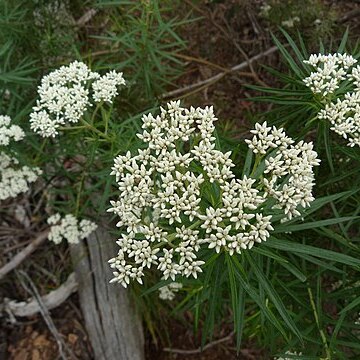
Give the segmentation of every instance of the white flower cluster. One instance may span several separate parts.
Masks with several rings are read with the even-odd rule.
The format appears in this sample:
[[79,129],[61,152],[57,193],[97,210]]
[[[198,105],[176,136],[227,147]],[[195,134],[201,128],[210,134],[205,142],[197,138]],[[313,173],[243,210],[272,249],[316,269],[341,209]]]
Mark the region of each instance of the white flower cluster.
[[172,301],[175,297],[176,293],[181,289],[182,289],[183,285],[181,283],[173,282],[169,284],[160,288],[159,289],[159,298],[163,300],[165,300]]
[[345,79],[349,69],[358,61],[350,55],[336,53],[327,55],[319,54],[312,54],[308,60],[304,60],[304,63],[308,64],[317,69],[315,72],[311,72],[310,76],[303,80],[306,85],[316,94],[320,94],[325,97],[326,95],[334,93],[335,90],[339,88],[339,83]]
[[107,102],[112,103],[112,99],[118,95],[118,86],[125,85],[125,81],[121,73],[117,73],[116,71],[111,71],[106,74],[93,82],[92,87],[94,91],[93,98],[95,102],[99,102],[103,101]]
[[297,16],[290,18],[281,22],[281,25],[289,28],[293,28],[295,25],[295,23],[299,23],[300,22],[300,18]]
[[338,134],[348,141],[348,146],[353,147],[356,145],[360,147],[360,92],[345,93],[343,100],[338,98],[336,102],[332,102],[325,105],[325,108],[320,110],[318,114],[318,118],[328,120],[332,125],[330,129]]
[[[27,192],[29,188],[29,184],[35,182],[41,173],[41,170],[37,168],[32,168],[25,166],[20,167],[18,159],[0,150],[0,201],[15,197],[21,193]],[[11,118],[8,116],[0,115],[0,146],[8,147],[11,141],[20,141],[24,138],[25,134],[23,130],[19,126],[11,124]]]
[[0,115],[0,147],[1,145],[5,146],[9,145],[10,140],[19,141],[23,139],[25,135],[24,131],[18,126],[13,124],[11,124],[11,118],[8,116]]
[[82,220],[79,222],[73,215],[69,214],[65,215],[65,217],[61,218],[60,214],[56,213],[48,218],[47,222],[51,226],[49,234],[48,239],[58,245],[64,238],[71,244],[77,244],[81,240],[89,236],[92,232],[96,230],[97,226],[96,224],[88,220]]
[[69,123],[77,123],[87,110],[92,106],[90,94],[90,84],[91,82],[93,92],[92,97],[95,102],[105,101],[112,102],[113,97],[117,95],[117,87],[125,84],[122,74],[112,71],[101,77],[97,72],[93,72],[82,62],[75,61],[67,66],[63,66],[47,75],[42,78],[41,84],[38,88],[38,93],[40,97],[30,116],[31,129],[39,134],[43,137],[55,137],[58,133],[59,127],[64,126]]
[[[326,103],[324,108],[319,111],[317,118],[327,120],[332,124],[331,129],[348,141],[348,145],[352,147],[356,145],[360,147],[360,65],[351,68],[358,61],[351,56],[346,54],[338,54],[320,55],[311,55],[309,60],[305,62],[317,68],[317,72],[311,73],[310,77],[304,79],[305,84],[314,92],[322,95]],[[336,89],[339,88],[341,81],[349,80],[351,89],[343,95],[336,96],[334,100],[325,96],[328,94],[333,94]],[[324,63],[323,68],[317,66]]]
[[[302,215],[298,209],[300,205],[303,208],[308,207],[313,200],[312,189],[314,185],[314,176],[313,167],[319,165],[320,161],[317,157],[317,153],[313,150],[313,146],[312,142],[307,143],[302,141],[294,145],[294,141],[286,135],[283,129],[278,129],[274,127],[268,127],[265,121],[262,125],[256,123],[255,130],[250,131],[254,134],[253,140],[245,140],[254,153],[265,154],[271,149],[276,149],[276,152],[271,152],[265,161],[265,165],[263,183],[266,190],[266,194],[277,200],[277,204],[273,207],[283,209],[288,219]],[[287,179],[285,183],[282,179]],[[282,221],[286,221],[285,217]]]
[[176,276],[197,277],[202,270],[203,260],[199,260],[199,251],[206,247],[217,252],[227,251],[232,255],[263,241],[270,236],[272,216],[262,213],[268,198],[290,218],[299,214],[297,206],[307,206],[312,199],[311,192],[313,181],[311,166],[318,164],[316,153],[311,150],[312,144],[300,143],[292,146],[293,141],[285,135],[284,130],[257,125],[254,138],[248,144],[260,158],[270,149],[273,157],[268,158],[266,168],[269,179],[265,187],[261,180],[245,176],[241,179],[236,179],[231,169],[234,165],[230,157],[232,152],[224,153],[215,148],[214,125],[215,118],[212,107],[184,109],[178,101],[168,103],[166,108],[161,108],[160,115],[155,117],[151,114],[143,115],[143,133],[138,135],[147,146],[133,155],[129,152],[116,158],[112,173],[116,178],[120,195],[118,200],[111,202],[111,211],[119,216],[117,226],[122,229],[122,234],[118,241],[119,251],[117,256],[109,260],[114,276],[112,281],[121,283],[125,288],[132,279],[142,283],[145,268],[157,267],[165,280],[169,278],[175,281]]
[[300,356],[300,357],[302,356],[302,352],[297,353],[297,352],[286,351],[285,354],[286,355],[290,355],[291,357],[292,358],[284,357],[286,358],[281,357],[277,358],[274,358],[274,360],[291,360],[295,359],[295,356]]
[[5,200],[9,198],[13,198],[29,190],[29,184],[35,182],[40,174],[41,174],[41,170],[37,168],[31,168],[27,166],[18,167],[19,161],[14,157],[9,156],[3,152],[0,152],[0,200]]

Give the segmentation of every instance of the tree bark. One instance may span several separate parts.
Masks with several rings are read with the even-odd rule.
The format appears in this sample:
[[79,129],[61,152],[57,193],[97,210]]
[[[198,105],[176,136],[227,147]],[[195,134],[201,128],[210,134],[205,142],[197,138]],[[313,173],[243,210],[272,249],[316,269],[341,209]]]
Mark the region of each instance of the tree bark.
[[144,360],[144,341],[141,322],[130,302],[127,291],[118,284],[109,284],[112,274],[107,261],[117,253],[115,242],[104,228],[100,228],[85,240],[71,247],[71,255],[79,287],[80,302],[85,321],[86,328],[91,342],[96,360]]

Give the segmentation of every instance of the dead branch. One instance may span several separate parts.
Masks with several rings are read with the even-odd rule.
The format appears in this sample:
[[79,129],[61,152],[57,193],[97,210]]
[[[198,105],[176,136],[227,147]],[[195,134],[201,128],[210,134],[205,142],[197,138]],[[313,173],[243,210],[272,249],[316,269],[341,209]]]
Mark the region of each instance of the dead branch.
[[179,89],[174,90],[166,93],[161,96],[161,98],[169,98],[187,91],[192,90],[201,86],[207,85],[215,82],[219,80],[227,74],[241,70],[263,57],[267,56],[277,51],[278,49],[275,45],[267,50],[257,55],[252,57],[245,61],[239,64],[234,66],[227,71],[221,72],[216,75],[206,79]]
[[48,236],[49,230],[45,230],[38,235],[27,247],[18,253],[6,264],[1,268],[0,269],[0,279],[1,279],[8,273],[13,270],[21,263],[37,248],[46,240]]
[[64,350],[69,354],[72,359],[77,359],[71,350],[66,344],[62,338],[55,325],[49,313],[48,309],[44,303],[35,285],[28,275],[23,271],[20,270],[19,273],[28,283],[30,286],[26,285],[24,281],[20,279],[22,285],[26,291],[28,291],[30,295],[32,295],[38,304],[40,312],[44,320],[50,331],[54,337],[57,343],[60,357],[64,360],[68,359],[66,354],[65,354]]
[[[62,304],[73,292],[77,291],[78,285],[76,281],[75,273],[71,273],[65,282],[61,286],[45,295],[40,299],[46,308],[50,310]],[[26,301],[20,302],[15,300],[5,299],[4,304],[0,308],[0,312],[6,312],[16,317],[23,317],[32,316],[41,311],[39,303],[35,298],[31,298]]]
[[193,354],[200,353],[208,349],[209,348],[224,342],[228,341],[232,339],[234,335],[234,332],[231,332],[230,334],[225,337],[222,338],[209,343],[202,348],[200,347],[196,349],[189,350],[172,348],[164,348],[163,351],[168,352],[182,354]]
[[82,27],[87,23],[96,15],[98,11],[95,9],[90,9],[82,15],[76,22],[76,24],[78,27]]
[[360,14],[360,9],[358,8],[355,9],[350,11],[343,16],[338,20],[338,23],[342,24],[354,18],[359,16]]

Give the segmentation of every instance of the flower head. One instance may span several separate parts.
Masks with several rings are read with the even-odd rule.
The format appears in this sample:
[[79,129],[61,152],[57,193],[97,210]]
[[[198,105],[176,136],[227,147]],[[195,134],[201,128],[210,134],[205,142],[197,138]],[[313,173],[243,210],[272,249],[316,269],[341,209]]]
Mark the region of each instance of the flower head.
[[[308,60],[304,61],[317,69],[316,72],[311,73],[304,81],[307,86],[316,94],[320,94],[325,104],[323,109],[318,112],[318,119],[328,120],[331,124],[331,129],[348,141],[348,145],[352,147],[356,145],[360,147],[360,66],[354,66],[358,61],[350,55],[342,54],[317,55],[313,54]],[[349,82],[346,86],[347,91],[343,94],[336,94],[335,91],[339,87],[342,82],[347,80]],[[329,97],[329,94],[334,96]]]
[[72,214],[68,214],[61,218],[60,214],[56,213],[48,218],[47,223],[51,225],[49,234],[48,239],[58,245],[64,238],[69,242],[67,243],[75,244],[88,236],[94,231],[96,230],[97,226],[96,224],[88,220],[82,220],[79,222]]
[[[38,88],[39,99],[30,116],[31,129],[39,134],[43,137],[53,137],[57,136],[59,127],[78,122],[92,105],[92,97],[96,102],[103,101],[112,102],[112,99],[118,94],[117,87],[125,84],[122,74],[112,71],[101,77],[99,73],[91,71],[85,63],[75,61],[67,66],[63,66],[47,75],[42,78],[41,84]],[[94,92],[91,98],[90,88],[91,83]]]
[[0,146],[8,146],[11,140],[16,141],[16,142],[21,140],[24,138],[25,134],[21,127],[17,126],[18,125],[11,124],[11,118],[8,116],[0,115]]
[[145,146],[133,155],[129,152],[116,158],[111,175],[115,175],[119,191],[119,198],[111,203],[111,210],[120,218],[117,224],[122,233],[117,243],[119,247],[118,255],[109,260],[114,276],[113,280],[126,287],[132,278],[141,283],[145,268],[156,267],[162,274],[162,278],[175,280],[179,277],[197,277],[203,270],[204,261],[200,253],[204,249],[217,252],[227,251],[231,255],[251,248],[254,244],[267,240],[272,230],[272,214],[265,212],[267,202],[271,200],[273,212],[281,210],[285,220],[300,215],[299,207],[307,207],[313,199],[311,192],[313,181],[312,167],[319,164],[311,143],[301,142],[295,145],[293,140],[286,135],[283,129],[256,124],[253,139],[246,141],[255,154],[261,158],[266,155],[264,180],[247,176],[237,180],[232,170],[234,164],[231,159],[231,152],[223,152],[216,148],[214,132],[216,118],[211,107],[185,109],[177,102],[169,102],[165,108],[161,108],[158,116],[148,114],[143,116],[142,134],[138,134]]

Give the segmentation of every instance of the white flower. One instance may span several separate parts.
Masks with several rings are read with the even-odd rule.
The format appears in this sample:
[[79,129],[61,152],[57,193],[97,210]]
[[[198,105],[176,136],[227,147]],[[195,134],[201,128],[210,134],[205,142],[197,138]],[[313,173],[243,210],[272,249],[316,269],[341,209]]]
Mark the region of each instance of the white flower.
[[[360,66],[353,67],[350,74],[348,73],[350,68],[358,61],[351,56],[346,54],[338,54],[320,55],[311,55],[309,59],[305,62],[315,67],[322,63],[324,67],[318,67],[316,73],[312,73],[308,78],[304,79],[305,84],[310,87],[314,93],[319,93],[324,97],[325,107],[318,112],[318,119],[328,120],[332,125],[330,129],[338,134],[348,141],[348,147],[360,146]],[[346,85],[349,90],[343,94],[337,95],[334,99],[325,97],[326,95],[334,92],[339,86],[341,82],[350,79],[350,84]]]
[[[199,256],[201,249],[211,249],[218,253],[225,251],[233,255],[268,239],[272,230],[272,214],[264,214],[265,202],[270,201],[267,211],[274,205],[274,211],[281,211],[285,219],[300,215],[300,207],[306,207],[313,199],[311,192],[314,180],[312,167],[320,164],[310,143],[300,142],[294,145],[294,141],[283,130],[256,123],[252,140],[247,140],[248,145],[259,158],[265,157],[264,180],[245,176],[235,180],[232,169],[234,165],[231,159],[231,152],[224,153],[216,148],[213,123],[216,119],[212,107],[183,109],[178,101],[168,103],[166,108],[160,108],[160,116],[149,114],[143,116],[142,133],[138,135],[145,145],[145,149],[139,149],[136,154],[127,153],[116,157],[111,174],[115,175],[119,191],[119,198],[111,203],[110,211],[115,213],[119,218],[117,225],[123,233],[117,243],[119,247],[119,254],[109,261],[114,271],[113,282],[118,282],[126,287],[130,283],[132,270],[141,273],[136,279],[140,282],[145,268],[156,267],[161,273],[162,278],[175,280],[180,277],[198,277],[205,262]],[[163,296],[172,296],[164,287]]]
[[286,358],[281,357],[277,358],[274,358],[274,360],[290,360],[294,359],[294,356],[301,356],[302,354],[302,352],[297,353],[297,352],[286,351],[285,354],[288,355],[292,355],[292,357],[291,358],[285,357]]
[[94,92],[93,94],[93,98],[95,102],[105,101],[106,102],[112,103],[113,98],[118,95],[118,90],[117,88],[121,85],[125,85],[125,81],[121,73],[117,73],[116,71],[111,71],[106,74],[93,82],[92,87]]
[[25,135],[24,131],[18,126],[16,125],[11,124],[11,118],[8,116],[0,115],[0,146],[5,146],[9,145],[10,141],[10,140],[19,141],[23,139]]
[[313,93],[322,95],[323,96],[334,93],[336,89],[338,89],[340,82],[346,79],[349,69],[358,61],[350,55],[336,53],[327,55],[319,54],[312,54],[308,60],[304,60],[304,63],[309,64],[317,70],[311,73],[310,76],[304,79],[303,81],[307,87],[311,89]]
[[271,5],[265,2],[266,3],[263,3],[260,7],[260,15],[264,17],[268,17],[271,9],[272,8]]
[[3,152],[0,152],[0,200],[5,200],[9,198],[13,198],[20,194],[29,191],[29,185],[37,180],[38,176],[43,172],[38,168],[31,168],[27,166],[19,167],[19,163],[17,159],[8,155]]
[[296,22],[300,22],[300,18],[297,16],[294,17],[287,20],[285,20],[281,22],[282,26],[284,26],[290,28],[294,27],[294,26]]
[[175,297],[176,293],[181,289],[182,289],[183,285],[180,283],[175,282],[171,282],[171,283],[167,285],[160,288],[159,289],[159,298],[163,300],[165,300],[172,301]]
[[48,239],[58,245],[64,238],[69,242],[67,243],[76,244],[80,241],[88,236],[97,229],[97,225],[92,222],[88,220],[82,220],[79,222],[72,214],[68,214],[61,218],[60,214],[57,213],[49,217],[47,221],[49,225],[51,225],[49,234]]
[[271,147],[273,150],[270,155],[266,158],[263,183],[266,191],[265,195],[276,199],[276,204],[272,207],[283,209],[288,220],[300,215],[298,208],[299,206],[303,208],[308,207],[313,200],[312,189],[314,185],[314,178],[313,167],[319,165],[321,161],[317,158],[317,154],[313,149],[313,144],[301,141],[293,146],[293,140],[287,137],[282,129],[267,127],[266,122],[261,126],[257,124],[254,131],[251,132],[255,134],[252,140],[247,140],[249,147],[257,154],[265,154]]
[[[47,75],[42,78],[41,83],[38,89],[39,98],[30,116],[31,129],[39,134],[43,137],[53,137],[57,136],[59,127],[77,123],[92,106],[92,98],[97,102],[101,101],[112,102],[113,97],[118,94],[117,87],[125,83],[121,73],[116,73],[114,70],[101,77],[98,73],[90,70],[85,63],[75,61],[67,66],[63,66]],[[90,94],[90,84],[92,84],[93,95]]]

